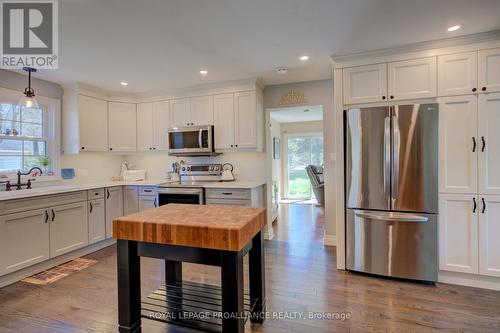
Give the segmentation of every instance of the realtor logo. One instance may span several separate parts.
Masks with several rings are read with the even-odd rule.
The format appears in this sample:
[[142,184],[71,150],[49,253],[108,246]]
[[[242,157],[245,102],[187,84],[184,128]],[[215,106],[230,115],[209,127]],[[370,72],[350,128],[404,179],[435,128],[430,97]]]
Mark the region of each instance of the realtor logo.
[[45,69],[54,69],[58,68],[58,5],[57,0],[34,0],[30,1],[8,0],[0,0],[1,33],[0,52],[1,60],[0,67],[5,68],[18,69],[24,67],[31,67]]

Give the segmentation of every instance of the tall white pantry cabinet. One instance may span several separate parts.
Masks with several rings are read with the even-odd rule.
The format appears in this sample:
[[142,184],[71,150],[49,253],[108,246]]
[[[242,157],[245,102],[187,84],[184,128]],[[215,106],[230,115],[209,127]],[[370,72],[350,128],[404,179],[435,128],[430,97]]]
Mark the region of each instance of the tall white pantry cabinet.
[[342,79],[342,89],[336,95],[342,99],[337,108],[348,108],[373,103],[418,103],[418,98],[438,102],[440,110],[439,127],[439,270],[487,276],[500,277],[500,47],[495,43],[489,47],[466,47],[461,51],[456,48],[447,53],[445,49],[435,52],[436,56],[392,56],[377,58],[392,60],[375,62],[353,60],[349,66],[349,61],[339,67],[343,70],[336,75]]

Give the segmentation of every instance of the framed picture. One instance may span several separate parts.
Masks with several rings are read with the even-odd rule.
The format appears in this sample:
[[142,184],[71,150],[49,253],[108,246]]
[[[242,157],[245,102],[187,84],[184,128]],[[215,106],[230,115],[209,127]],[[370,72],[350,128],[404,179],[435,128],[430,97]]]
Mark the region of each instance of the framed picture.
[[280,159],[280,139],[277,137],[273,137],[273,158],[276,159]]

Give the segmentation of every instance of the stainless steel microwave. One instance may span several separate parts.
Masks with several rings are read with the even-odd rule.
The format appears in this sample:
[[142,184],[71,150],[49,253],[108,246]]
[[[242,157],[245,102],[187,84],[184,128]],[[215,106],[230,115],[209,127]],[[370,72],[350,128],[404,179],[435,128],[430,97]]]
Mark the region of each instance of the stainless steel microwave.
[[210,125],[198,126],[176,127],[169,129],[168,135],[169,155],[176,156],[206,156],[215,155],[214,148],[214,126]]

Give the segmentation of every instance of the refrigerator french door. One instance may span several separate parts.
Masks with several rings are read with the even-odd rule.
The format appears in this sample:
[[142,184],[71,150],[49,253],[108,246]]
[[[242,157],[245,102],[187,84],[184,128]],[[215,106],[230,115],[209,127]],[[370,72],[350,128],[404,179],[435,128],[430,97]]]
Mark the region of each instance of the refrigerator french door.
[[436,281],[438,268],[437,240],[438,184],[438,104],[416,104],[353,109],[346,110],[346,144],[346,267],[350,270],[414,280]]

